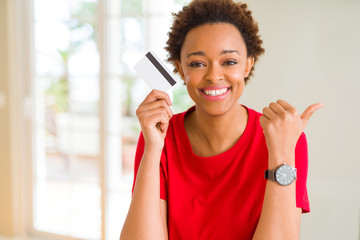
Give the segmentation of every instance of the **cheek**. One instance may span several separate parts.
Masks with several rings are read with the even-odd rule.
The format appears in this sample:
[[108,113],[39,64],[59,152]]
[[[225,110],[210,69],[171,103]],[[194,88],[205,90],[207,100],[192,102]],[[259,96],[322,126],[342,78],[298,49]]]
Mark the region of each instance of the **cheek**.
[[201,78],[198,73],[194,72],[188,73],[190,72],[187,72],[184,77],[187,91],[191,99],[194,101],[196,100],[199,93],[197,90],[200,82],[201,82]]
[[194,86],[192,82],[186,82],[186,88],[189,96],[195,103],[197,98],[198,98],[198,94],[200,93],[197,92],[197,88]]
[[198,72],[194,71],[189,71],[185,73],[184,78],[187,86],[188,85],[194,85],[198,84],[201,80],[202,79],[202,75]]
[[234,91],[236,92],[236,96],[241,96],[245,86],[244,75],[242,71],[233,71],[231,75],[227,76],[230,78],[228,78],[232,83]]
[[243,67],[235,69],[230,73],[233,78],[236,79],[240,80],[244,80],[245,76],[245,72]]
[[243,69],[238,69],[230,72],[228,72],[227,77],[232,83],[236,85],[240,85],[243,86],[245,82],[244,81],[245,78],[244,73],[242,70]]
[[244,81],[242,81],[237,84],[236,93],[238,94],[235,94],[241,96],[243,92],[245,84],[244,85]]

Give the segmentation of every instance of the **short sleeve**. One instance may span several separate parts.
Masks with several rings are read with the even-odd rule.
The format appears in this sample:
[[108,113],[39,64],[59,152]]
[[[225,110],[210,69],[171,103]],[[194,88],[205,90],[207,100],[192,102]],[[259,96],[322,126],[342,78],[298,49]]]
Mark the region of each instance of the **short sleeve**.
[[296,192],[296,205],[298,208],[302,208],[302,212],[305,213],[310,212],[310,208],[307,190],[307,186],[308,164],[308,150],[306,137],[304,133],[302,133],[297,143],[295,150],[295,165],[297,169]]
[[[137,145],[134,164],[134,179],[132,189],[132,193],[133,193],[135,185],[137,175],[139,166],[144,152],[145,142],[144,138],[142,133],[140,133],[139,139]],[[166,176],[166,158],[164,152],[163,152],[161,156],[160,165],[160,198],[164,200],[167,200]]]

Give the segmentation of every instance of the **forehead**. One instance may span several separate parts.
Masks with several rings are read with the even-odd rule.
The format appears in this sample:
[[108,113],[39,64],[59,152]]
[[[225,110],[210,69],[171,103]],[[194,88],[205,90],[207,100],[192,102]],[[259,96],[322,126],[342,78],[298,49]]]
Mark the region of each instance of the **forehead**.
[[231,49],[236,50],[246,56],[246,46],[242,36],[240,32],[234,25],[227,23],[215,23],[213,24],[207,24],[201,25],[190,30],[186,36],[181,52],[181,56],[185,55],[190,52],[198,51],[202,51],[208,54],[217,52],[219,53],[225,50]]

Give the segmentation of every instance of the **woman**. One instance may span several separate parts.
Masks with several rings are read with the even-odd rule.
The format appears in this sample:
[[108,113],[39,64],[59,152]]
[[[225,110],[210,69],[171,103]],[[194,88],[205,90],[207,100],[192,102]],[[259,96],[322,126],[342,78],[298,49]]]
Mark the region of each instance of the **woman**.
[[[264,51],[258,32],[258,28],[245,4],[235,3],[230,0],[194,0],[175,16],[166,47],[169,53],[169,60],[175,67],[175,71],[180,74],[195,105],[187,111],[173,116],[169,96],[164,92],[153,90],[145,99],[136,112],[141,125],[142,133],[139,140],[135,163],[135,176],[132,200],[120,239],[299,239],[301,212],[309,212],[309,206],[306,187],[307,167],[307,147],[305,135],[302,133],[312,113],[323,105],[314,103],[300,115],[289,103],[279,100],[264,108],[262,114],[238,103],[245,86],[253,71],[257,59]],[[268,179],[264,179],[264,172]]]

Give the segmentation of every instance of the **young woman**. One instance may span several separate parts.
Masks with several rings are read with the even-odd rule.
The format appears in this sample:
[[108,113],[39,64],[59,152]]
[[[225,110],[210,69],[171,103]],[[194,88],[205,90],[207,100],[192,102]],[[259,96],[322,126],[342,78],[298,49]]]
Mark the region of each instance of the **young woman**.
[[238,103],[245,86],[253,71],[257,59],[264,51],[257,26],[245,4],[235,3],[230,0],[194,0],[175,16],[166,47],[169,53],[169,59],[185,83],[189,94],[195,103],[194,107],[181,114],[173,115],[169,96],[164,92],[153,90],[136,110],[142,129],[138,144],[135,163],[135,175],[132,200],[126,220],[121,233],[121,239],[258,239],[299,239],[301,213],[310,211],[306,188],[307,168],[307,144],[303,131],[312,113],[323,105],[313,104],[300,114],[290,104],[283,100],[271,103],[263,109],[262,114]]

